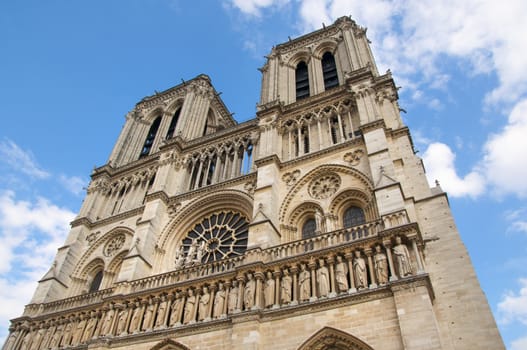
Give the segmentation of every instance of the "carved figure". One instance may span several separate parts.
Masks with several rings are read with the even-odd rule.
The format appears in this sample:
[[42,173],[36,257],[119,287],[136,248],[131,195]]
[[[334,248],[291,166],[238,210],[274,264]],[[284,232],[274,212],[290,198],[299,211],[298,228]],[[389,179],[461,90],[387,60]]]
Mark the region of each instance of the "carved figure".
[[165,295],[163,295],[159,304],[156,317],[155,326],[156,328],[165,326],[165,321],[168,304],[168,302]]
[[125,308],[121,310],[118,315],[118,321],[116,333],[118,335],[125,334],[126,332],[127,325],[126,323],[128,316],[128,312],[129,312],[127,308]]
[[231,314],[237,309],[238,297],[239,292],[238,283],[235,279],[232,283],[232,287],[230,289],[228,297],[228,313]]
[[346,264],[343,260],[341,256],[337,256],[336,259],[337,261],[335,267],[335,275],[337,290],[339,292],[344,292],[348,290],[348,282],[347,277],[348,269]]
[[82,340],[82,336],[87,323],[86,317],[82,316],[81,320],[78,322],[74,332],[73,333],[71,344],[74,346],[78,345]]
[[28,332],[24,337],[20,346],[20,350],[29,350],[29,348],[31,344],[32,333],[28,331]]
[[194,313],[196,305],[196,295],[195,297],[194,292],[191,288],[188,291],[188,296],[186,300],[185,308],[184,313],[184,323],[187,324],[194,320]]
[[195,239],[193,239],[187,253],[187,255],[185,259],[185,265],[190,265],[194,262],[197,251],[197,240]]
[[358,289],[362,289],[367,288],[368,284],[367,283],[367,273],[365,260],[361,257],[361,255],[360,251],[355,251],[355,257],[353,261],[353,265],[355,280],[355,284],[357,288]]
[[98,320],[98,318],[96,312],[91,312],[91,317],[88,321],[87,325],[84,331],[83,335],[81,339],[82,342],[86,342],[87,340],[91,339],[94,333],[94,330],[97,324]]
[[214,301],[213,314],[213,318],[219,318],[223,313],[223,311],[225,303],[226,294],[223,283],[219,282],[218,290],[215,295]]
[[196,263],[201,264],[203,256],[205,252],[206,246],[205,247],[205,242],[206,241],[202,240],[199,245],[197,249],[196,259],[193,261]]
[[18,335],[18,331],[13,331],[10,335],[6,342],[4,346],[4,349],[9,350],[13,349],[16,339]]
[[281,289],[281,304],[287,304],[291,302],[292,298],[292,279],[287,268],[283,269],[283,274],[280,287]]
[[65,327],[62,338],[61,337],[60,345],[61,347],[65,347],[69,345],[70,343],[71,334],[73,326],[72,322],[68,322]]
[[274,303],[275,295],[275,282],[272,275],[272,272],[268,271],[267,274],[267,278],[265,284],[264,295],[265,305],[266,307],[270,307],[275,304]]
[[244,302],[245,310],[250,310],[254,305],[255,289],[255,285],[256,283],[251,273],[247,273],[247,280],[244,291]]
[[207,286],[203,286],[203,292],[199,300],[198,309],[198,320],[201,321],[205,320],[209,317],[208,312],[210,301],[210,294]]
[[388,281],[388,266],[387,259],[386,255],[382,252],[380,244],[375,247],[376,251],[376,252],[374,256],[374,266],[378,283],[380,284],[378,285],[383,285],[387,283]]
[[394,258],[398,271],[400,278],[412,274],[412,267],[410,261],[410,256],[406,245],[402,244],[400,237],[396,237],[396,244],[393,248]]
[[129,332],[131,333],[135,333],[139,331],[139,329],[141,321],[141,317],[142,307],[141,307],[139,302],[136,302],[136,306],[133,313],[129,328]]
[[319,262],[319,268],[318,268],[316,273],[317,277],[317,281],[319,293],[319,296],[324,297],[328,295],[330,291],[329,273],[328,269],[325,265],[324,259],[320,259]]
[[175,264],[175,268],[178,269],[183,267],[185,263],[185,259],[184,248],[183,246],[180,246],[180,248],[177,252],[176,250]]
[[143,318],[142,330],[144,331],[148,330],[152,328],[151,324],[153,320],[154,314],[155,304],[154,306],[153,302],[151,298],[149,301],[148,307],[147,305]]
[[311,286],[310,288],[311,280],[309,271],[306,270],[306,268],[305,264],[301,264],[300,266],[299,281],[299,287],[300,301],[305,301],[309,300],[311,293]]
[[[63,325],[61,324],[57,326],[51,340],[49,347],[53,349],[59,347],[60,342],[62,335]],[[20,348],[23,349],[23,347]]]
[[44,334],[45,330],[46,329],[40,328],[36,333],[32,341],[32,343],[30,349],[33,350],[38,350],[39,348],[40,342]]
[[115,312],[114,308],[113,310],[113,305],[111,305],[105,316],[101,329],[100,333],[102,336],[111,335],[111,328],[112,322]]
[[170,326],[173,326],[180,323],[181,321],[181,314],[183,309],[184,303],[184,298],[181,294],[180,292],[177,292],[174,300],[171,306],[171,311],[170,320],[169,322]]

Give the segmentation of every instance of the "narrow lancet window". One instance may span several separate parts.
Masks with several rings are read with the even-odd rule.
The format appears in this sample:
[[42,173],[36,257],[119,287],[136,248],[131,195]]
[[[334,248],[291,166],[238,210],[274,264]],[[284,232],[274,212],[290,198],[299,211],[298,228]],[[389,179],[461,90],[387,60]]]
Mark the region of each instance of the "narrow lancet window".
[[309,218],[304,224],[302,228],[302,239],[305,239],[316,236],[315,235],[316,229],[316,220],[313,218]]
[[347,228],[363,224],[366,222],[364,212],[361,208],[355,206],[351,206],[345,211],[343,219],[343,224],[344,228]]
[[309,97],[309,83],[308,68],[305,62],[301,61],[297,66],[295,71],[296,87],[296,99],[299,100],[304,98]]
[[93,278],[92,283],[91,281],[90,287],[88,292],[90,293],[98,291],[100,287],[102,281],[103,275],[103,271],[101,270],[97,272]]
[[338,86],[339,84],[337,72],[336,65],[334,57],[330,52],[326,52],[322,58],[322,66],[324,82],[325,90],[327,90]]
[[140,154],[140,158],[149,155],[150,152],[160,125],[161,119],[161,115],[154,120],[154,121],[151,126],[147,136]]
[[170,123],[169,128],[167,132],[166,139],[170,139],[174,137],[174,133],[177,125],[181,109],[182,108],[178,108],[175,113]]

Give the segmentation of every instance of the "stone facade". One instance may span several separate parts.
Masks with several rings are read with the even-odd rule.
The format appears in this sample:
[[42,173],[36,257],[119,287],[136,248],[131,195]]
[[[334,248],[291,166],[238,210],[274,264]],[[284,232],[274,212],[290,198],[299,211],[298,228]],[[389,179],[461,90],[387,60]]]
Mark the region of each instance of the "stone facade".
[[262,92],[255,119],[236,124],[205,74],[139,102],[128,116],[107,164],[94,170],[84,203],[65,242],[21,317],[14,319],[4,349],[252,349],[504,349],[503,344],[465,248],[456,229],[445,193],[438,187],[429,188],[420,159],[415,155],[410,134],[400,119],[397,90],[389,72],[379,75],[363,28],[345,16],[326,28],[274,47],[262,69]]

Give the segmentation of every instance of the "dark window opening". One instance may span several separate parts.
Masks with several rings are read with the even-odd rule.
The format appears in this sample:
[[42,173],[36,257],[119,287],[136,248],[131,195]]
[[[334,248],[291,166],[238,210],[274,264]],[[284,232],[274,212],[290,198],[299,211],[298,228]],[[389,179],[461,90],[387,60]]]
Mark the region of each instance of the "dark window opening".
[[296,88],[296,99],[298,100],[309,97],[309,83],[308,68],[305,62],[303,61],[298,64],[295,72]]
[[304,224],[302,228],[302,239],[305,239],[310,238],[315,236],[316,228],[316,220],[313,218],[309,218]]
[[102,280],[103,276],[103,272],[104,271],[100,270],[95,275],[90,285],[89,292],[90,293],[98,291],[100,287]]
[[140,154],[140,158],[148,155],[150,152],[160,125],[161,119],[161,115],[154,120],[154,121],[151,126],[147,136]]
[[363,224],[366,222],[364,212],[361,208],[353,206],[352,206],[346,210],[344,214],[343,220],[344,228],[347,228]]
[[337,72],[336,65],[334,57],[330,52],[326,52],[322,58],[322,66],[324,82],[325,89],[327,90],[338,86],[339,84]]
[[178,121],[181,110],[181,108],[178,108],[173,116],[167,132],[166,139],[170,139],[174,137],[174,134]]

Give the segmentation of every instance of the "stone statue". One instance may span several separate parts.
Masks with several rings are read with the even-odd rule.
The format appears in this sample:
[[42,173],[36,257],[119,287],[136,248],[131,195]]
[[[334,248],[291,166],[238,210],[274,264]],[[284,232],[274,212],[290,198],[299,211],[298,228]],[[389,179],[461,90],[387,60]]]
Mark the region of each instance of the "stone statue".
[[90,318],[89,319],[80,342],[85,342],[92,338],[93,336],[96,325],[97,325],[98,319],[97,315],[95,311],[93,311]]
[[82,340],[82,337],[87,321],[85,316],[82,316],[75,329],[73,333],[71,344],[74,346],[78,345]]
[[226,294],[225,289],[223,283],[220,282],[218,286],[218,290],[215,295],[214,301],[213,314],[213,318],[219,318],[223,313],[223,311],[225,303]]
[[340,294],[340,292],[344,292],[348,290],[348,282],[347,277],[348,269],[346,264],[343,260],[341,256],[340,255],[336,257],[335,274],[336,284],[337,290]]
[[329,294],[330,290],[329,273],[328,269],[325,265],[324,259],[320,259],[319,262],[319,267],[316,272],[318,288],[320,297],[325,297]]
[[198,320],[201,321],[205,320],[205,319],[209,318],[208,312],[210,301],[210,294],[207,286],[204,286],[202,292],[203,290],[200,300],[199,298],[198,311]]
[[244,304],[245,310],[250,310],[254,305],[255,289],[255,285],[256,283],[252,274],[248,272],[247,276],[247,280],[244,291]]
[[70,320],[70,322],[67,322],[63,332],[63,335],[60,342],[60,347],[66,347],[70,345],[71,334],[73,326],[73,324]]
[[270,307],[274,305],[275,293],[275,282],[272,275],[272,272],[268,271],[267,273],[264,292],[265,307]]
[[132,333],[138,333],[141,322],[141,316],[142,308],[139,302],[136,302],[136,306],[132,315],[132,317],[129,328],[129,332]]
[[388,266],[387,259],[386,255],[382,252],[380,244],[375,247],[376,251],[376,252],[374,256],[374,266],[378,283],[380,284],[378,285],[383,285],[387,283],[388,281]]
[[46,330],[42,328],[38,329],[38,330],[34,336],[33,340],[32,338],[32,343],[30,349],[33,350],[38,350],[39,348],[40,342],[43,337],[45,331]]
[[15,344],[16,339],[18,335],[18,331],[13,331],[10,335],[2,349],[11,350],[12,350]]
[[197,254],[197,240],[195,239],[193,239],[187,253],[187,255],[185,259],[185,265],[192,265],[193,261],[194,262],[196,254]]
[[115,312],[113,305],[110,305],[110,307],[106,313],[104,320],[102,325],[100,334],[103,336],[111,335],[112,330],[111,329],[112,322]]
[[149,299],[149,303],[147,307],[146,308],[143,318],[142,330],[144,331],[152,329],[152,323],[154,315],[155,306],[152,300],[153,299]]
[[238,283],[235,279],[232,283],[232,287],[230,289],[228,297],[228,313],[231,314],[237,309],[238,297],[239,292]]
[[178,251],[176,251],[175,265],[175,269],[178,269],[183,267],[185,263],[185,257],[183,244]]
[[324,222],[324,216],[321,210],[317,209],[315,212],[316,231],[319,232],[323,232]]
[[118,321],[117,326],[116,335],[119,335],[126,334],[127,324],[128,312],[129,312],[127,308],[125,307],[119,312],[118,317]]
[[305,264],[301,264],[300,266],[299,281],[299,292],[300,298],[299,296],[300,301],[308,301],[311,295],[311,280],[309,271],[306,270],[306,268]]
[[[56,327],[52,337],[51,340],[49,347],[53,349],[59,347],[60,342],[62,335],[63,325],[61,324]],[[22,349],[23,349],[23,347],[19,348]]]
[[169,323],[171,327],[172,326],[173,326],[180,323],[181,321],[181,315],[183,308],[184,302],[184,298],[181,294],[180,292],[177,292],[174,300],[171,306],[171,314]]
[[412,267],[410,261],[410,256],[406,245],[401,243],[401,239],[400,236],[396,237],[396,244],[393,248],[394,258],[397,269],[400,277],[404,277],[412,274]]
[[200,264],[201,264],[206,247],[205,242],[206,241],[202,240],[199,245],[197,249],[196,259],[194,261],[195,263]]
[[291,302],[292,300],[292,279],[287,268],[283,269],[283,274],[280,287],[281,289],[281,304],[287,304]]
[[355,280],[355,284],[357,289],[362,289],[367,288],[368,285],[367,280],[367,273],[365,260],[361,257],[361,253],[358,250],[354,252],[355,256],[354,260],[353,261],[353,265]]
[[194,293],[193,289],[188,289],[188,298],[187,296],[185,307],[183,321],[184,324],[187,324],[193,321],[195,321],[194,317],[194,313],[196,305],[196,297]]
[[21,344],[19,349],[22,350],[29,350],[31,344],[32,334],[29,330],[26,335],[24,337]]
[[161,300],[158,307],[155,325],[156,328],[163,328],[166,326],[165,322],[166,314],[168,306],[168,302],[165,295],[161,295]]

